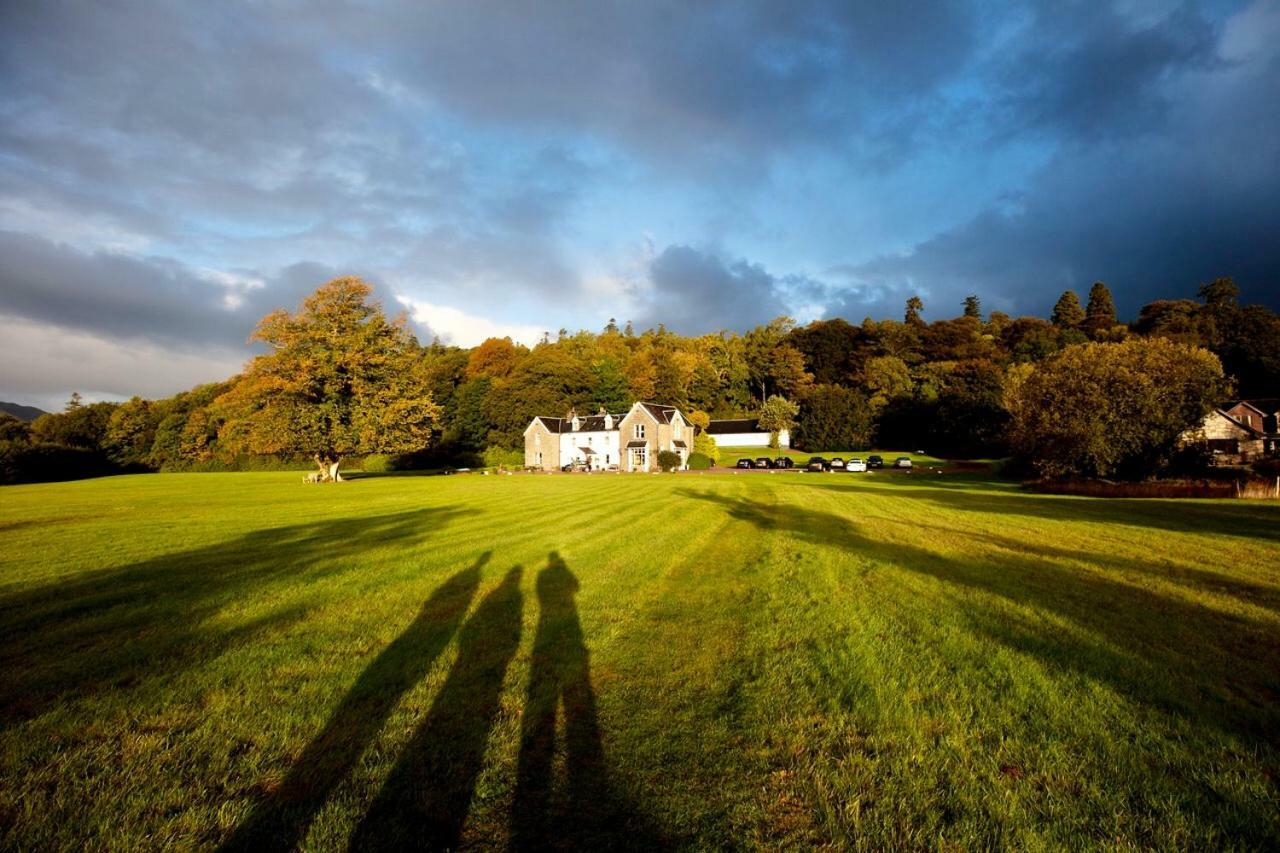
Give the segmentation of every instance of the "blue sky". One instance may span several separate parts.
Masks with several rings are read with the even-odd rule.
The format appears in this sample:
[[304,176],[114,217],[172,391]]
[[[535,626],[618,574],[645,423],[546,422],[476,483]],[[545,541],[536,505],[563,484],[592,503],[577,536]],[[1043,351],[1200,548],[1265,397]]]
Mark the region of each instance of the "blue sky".
[[990,309],[1044,314],[1063,289],[1108,281],[1124,314],[1153,298],[1191,296],[1202,280],[1234,274],[1249,300],[1280,302],[1280,2],[850,3],[359,3],[87,4],[16,0],[0,7],[0,349],[0,398],[54,406],[75,388],[92,397],[160,395],[234,373],[249,352],[244,342],[256,319],[340,273],[366,276],[389,306],[409,309],[421,333],[468,345],[492,333],[532,342],[545,330],[599,328],[611,317],[692,332],[745,328],[775,316],[899,316],[906,297],[919,293],[930,317],[953,316],[971,291]]

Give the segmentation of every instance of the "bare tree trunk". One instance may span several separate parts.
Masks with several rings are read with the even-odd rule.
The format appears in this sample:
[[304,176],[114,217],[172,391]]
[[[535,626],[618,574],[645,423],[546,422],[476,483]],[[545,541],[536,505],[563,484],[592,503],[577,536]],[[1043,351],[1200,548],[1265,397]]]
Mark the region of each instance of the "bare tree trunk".
[[340,456],[329,454],[316,453],[313,457],[319,471],[320,480],[323,482],[342,482],[343,480],[339,472]]

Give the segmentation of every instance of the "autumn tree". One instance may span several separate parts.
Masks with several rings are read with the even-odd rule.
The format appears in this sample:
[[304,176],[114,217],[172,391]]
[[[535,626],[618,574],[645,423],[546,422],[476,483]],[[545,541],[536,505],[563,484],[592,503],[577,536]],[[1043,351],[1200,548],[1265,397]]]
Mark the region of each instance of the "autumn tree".
[[406,328],[406,317],[387,320],[379,304],[371,300],[372,288],[357,277],[344,277],[327,282],[306,299],[296,315],[280,309],[263,318],[250,339],[266,343],[272,351],[253,359],[236,385],[216,402],[220,414],[226,419],[218,437],[229,446],[260,454],[305,454],[314,459],[324,479],[337,480],[341,459],[356,453],[407,453],[426,447],[441,411],[432,398],[427,371],[415,340]]

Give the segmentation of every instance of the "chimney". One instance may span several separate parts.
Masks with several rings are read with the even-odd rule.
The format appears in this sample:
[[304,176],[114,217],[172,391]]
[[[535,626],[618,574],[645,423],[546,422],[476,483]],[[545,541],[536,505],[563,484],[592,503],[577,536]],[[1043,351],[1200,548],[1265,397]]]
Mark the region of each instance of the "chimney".
[[566,418],[571,421],[571,430],[575,432],[579,430],[580,426],[580,421],[574,409],[571,409]]

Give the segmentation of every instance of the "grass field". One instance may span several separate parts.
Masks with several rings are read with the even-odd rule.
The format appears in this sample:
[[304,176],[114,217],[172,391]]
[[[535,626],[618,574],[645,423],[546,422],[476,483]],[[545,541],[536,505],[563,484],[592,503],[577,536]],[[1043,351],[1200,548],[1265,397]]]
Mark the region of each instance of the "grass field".
[[1002,482],[957,476],[731,475],[370,477],[332,486],[302,486],[294,473],[147,475],[0,489],[0,840],[4,849],[341,848],[346,846],[771,847],[827,844],[872,849],[911,847],[1274,847],[1280,836],[1280,506],[1246,501],[1117,501],[1029,494]]

